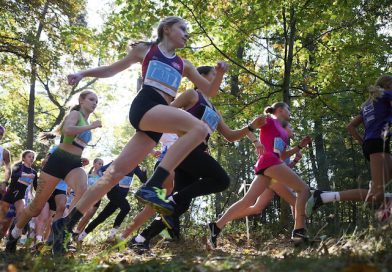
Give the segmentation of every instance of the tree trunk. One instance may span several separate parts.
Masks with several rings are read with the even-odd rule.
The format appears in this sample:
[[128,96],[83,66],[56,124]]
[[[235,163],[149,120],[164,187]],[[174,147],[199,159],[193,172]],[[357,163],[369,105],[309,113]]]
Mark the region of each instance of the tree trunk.
[[[288,23],[285,12],[285,8],[283,10],[285,45],[284,68],[283,84],[282,91],[283,101],[290,106],[291,102],[290,88],[291,80],[291,74],[293,58],[295,34],[296,29],[295,11],[293,5],[290,9],[290,20]],[[280,201],[280,222],[281,226],[286,227],[289,223],[289,219],[291,212],[290,206],[284,201]]]
[[322,190],[326,190],[329,191],[330,189],[329,179],[328,174],[328,168],[326,154],[324,145],[323,134],[323,126],[322,119],[318,118],[314,120],[314,130],[316,134],[314,139],[316,155],[317,166],[318,169],[316,177],[318,188]]
[[44,19],[47,13],[49,5],[49,1],[47,1],[44,6],[42,13],[41,13],[38,27],[33,43],[33,53],[30,62],[31,70],[29,99],[28,110],[27,136],[26,149],[33,149],[34,137],[34,129],[35,107],[35,87],[37,75],[37,60],[38,56],[39,42],[44,25]]
[[[237,98],[240,92],[239,83],[239,75],[237,74],[233,74],[235,75],[230,76],[230,93]],[[244,52],[244,47],[241,45],[237,47],[237,51],[236,56],[238,60],[242,61]]]

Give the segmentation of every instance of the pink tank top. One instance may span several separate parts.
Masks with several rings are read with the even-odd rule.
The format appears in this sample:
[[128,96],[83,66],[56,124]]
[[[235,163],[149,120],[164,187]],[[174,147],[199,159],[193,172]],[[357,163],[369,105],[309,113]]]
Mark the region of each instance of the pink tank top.
[[288,139],[288,135],[286,131],[282,126],[279,120],[271,117],[266,117],[266,124],[262,127],[261,127],[259,139],[265,148],[265,152],[259,157],[255,167],[256,172],[274,165],[282,163],[280,159],[280,155],[286,148]]

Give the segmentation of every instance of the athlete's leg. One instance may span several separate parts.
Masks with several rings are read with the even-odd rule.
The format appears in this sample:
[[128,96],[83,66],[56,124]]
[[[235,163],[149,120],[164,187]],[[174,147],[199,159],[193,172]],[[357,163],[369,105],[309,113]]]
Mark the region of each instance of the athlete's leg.
[[[85,171],[81,168],[76,168],[74,169],[68,173],[64,180],[67,184],[74,192],[74,196],[70,205],[69,210],[72,210],[76,204],[86,191],[87,189],[87,176]],[[56,221],[56,219],[53,220]]]
[[[37,187],[35,196],[31,203],[27,207],[23,209],[19,216],[17,217],[16,224],[17,228],[15,232],[18,232],[23,229],[26,224],[30,221],[32,217],[37,216],[45,205],[60,180],[59,178],[50,175],[44,172],[41,172]],[[15,238],[18,237],[14,235]]]
[[266,169],[264,173],[267,176],[278,181],[279,182],[286,185],[294,190],[297,194],[295,206],[295,222],[294,229],[301,229],[305,228],[305,218],[306,220],[305,209],[306,202],[309,197],[309,188],[287,165],[282,163],[282,164],[272,166]]
[[48,221],[50,220],[50,216],[49,205],[50,204],[46,203],[41,211],[41,213],[36,217],[35,218],[35,226],[36,239],[42,241],[43,239],[45,230],[47,226]]
[[65,194],[57,194],[55,197],[56,209],[56,213],[54,217],[53,216],[53,221],[59,220],[58,219],[63,217],[65,209],[67,199]]
[[370,155],[370,168],[371,172],[372,184],[369,194],[370,199],[376,202],[382,202],[384,199],[384,194],[385,186],[388,181],[389,175],[390,170],[388,169],[389,161],[388,163],[389,158],[389,154],[385,153],[374,153]]
[[259,196],[263,193],[265,189],[269,186],[270,180],[268,177],[261,175],[256,175],[256,176],[251,185],[245,196],[231,206],[224,214],[221,218],[216,221],[216,226],[221,229],[229,222],[235,219],[241,214],[243,210],[254,204]]

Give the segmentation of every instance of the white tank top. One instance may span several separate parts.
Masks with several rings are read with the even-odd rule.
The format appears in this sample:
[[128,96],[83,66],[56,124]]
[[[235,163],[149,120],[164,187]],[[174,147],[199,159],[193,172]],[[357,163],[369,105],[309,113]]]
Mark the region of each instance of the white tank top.
[[0,147],[0,167],[3,163],[3,155],[4,149],[1,145]]

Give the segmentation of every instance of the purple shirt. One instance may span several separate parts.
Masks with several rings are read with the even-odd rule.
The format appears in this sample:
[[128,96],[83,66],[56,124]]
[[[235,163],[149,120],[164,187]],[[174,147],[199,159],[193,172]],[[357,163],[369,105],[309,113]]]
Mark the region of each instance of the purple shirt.
[[375,102],[369,101],[364,104],[362,108],[360,113],[362,117],[365,128],[364,140],[373,139],[380,139],[384,138],[384,134],[387,133],[386,135],[389,136],[389,126],[392,121],[392,109],[391,105],[392,97],[392,90],[385,90],[382,97],[378,98]]

